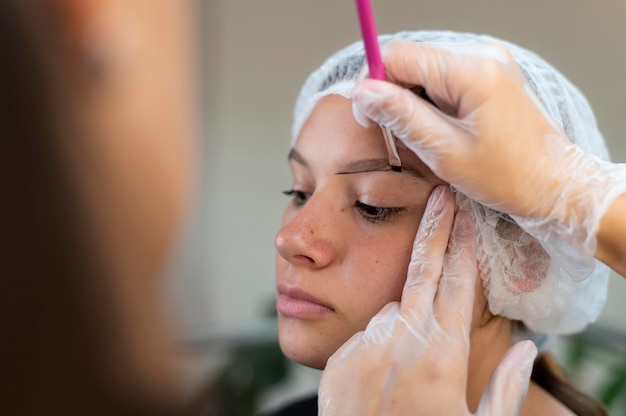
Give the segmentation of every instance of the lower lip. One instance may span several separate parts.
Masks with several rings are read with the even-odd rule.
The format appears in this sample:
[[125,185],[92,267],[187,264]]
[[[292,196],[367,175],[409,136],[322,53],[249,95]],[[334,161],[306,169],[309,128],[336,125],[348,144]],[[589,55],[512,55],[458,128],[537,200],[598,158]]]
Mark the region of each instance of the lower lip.
[[292,297],[287,295],[282,294],[277,297],[276,309],[280,314],[296,318],[307,319],[317,318],[334,311],[330,308],[310,301]]

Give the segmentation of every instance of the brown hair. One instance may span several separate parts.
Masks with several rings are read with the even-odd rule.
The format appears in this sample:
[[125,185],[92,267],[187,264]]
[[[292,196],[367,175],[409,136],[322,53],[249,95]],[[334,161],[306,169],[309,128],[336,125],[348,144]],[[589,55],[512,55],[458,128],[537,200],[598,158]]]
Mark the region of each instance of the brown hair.
[[531,379],[554,397],[579,416],[608,416],[607,410],[599,401],[587,394],[577,389],[572,385],[567,376],[554,357],[549,352],[543,352],[535,361],[532,372]]

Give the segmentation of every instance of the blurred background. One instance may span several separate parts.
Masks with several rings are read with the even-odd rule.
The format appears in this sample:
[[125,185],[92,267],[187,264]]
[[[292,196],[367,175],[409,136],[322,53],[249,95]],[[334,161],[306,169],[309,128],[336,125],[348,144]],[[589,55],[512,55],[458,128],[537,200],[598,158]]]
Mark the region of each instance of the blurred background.
[[[185,236],[172,275],[172,293],[186,324],[180,329],[196,348],[200,359],[210,353],[222,354],[223,359],[200,365],[196,371],[203,388],[246,405],[248,410],[231,409],[229,414],[271,408],[299,394],[315,391],[319,373],[287,364],[276,348],[276,327],[272,318],[274,301],[274,238],[286,200],[280,192],[291,185],[286,161],[293,105],[303,80],[331,53],[360,38],[353,0],[300,0],[198,0],[204,107],[203,117],[207,144],[204,164],[202,197]],[[467,31],[501,37],[538,53],[578,86],[591,103],[615,161],[626,162],[626,135],[624,131],[626,97],[626,3],[620,0],[589,2],[572,0],[528,1],[446,0],[431,2],[416,0],[373,0],[379,33],[424,29]],[[612,277],[606,308],[598,322],[582,335],[555,344],[560,360],[580,386],[606,401],[614,414],[626,414],[626,278]]]

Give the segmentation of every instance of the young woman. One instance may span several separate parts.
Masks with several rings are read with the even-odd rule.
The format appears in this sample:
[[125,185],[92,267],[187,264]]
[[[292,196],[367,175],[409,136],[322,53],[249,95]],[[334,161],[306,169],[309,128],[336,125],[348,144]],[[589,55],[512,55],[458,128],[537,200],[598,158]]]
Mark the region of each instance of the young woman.
[[[364,128],[355,121],[352,112],[351,96],[355,81],[364,67],[363,47],[358,43],[337,52],[308,78],[296,105],[292,147],[288,157],[293,178],[292,188],[285,193],[293,197],[285,212],[281,228],[276,237],[279,335],[282,350],[291,360],[322,370],[330,356],[355,333],[364,329],[371,318],[387,303],[399,300],[406,277],[413,241],[428,198],[436,185],[444,185],[414,153],[400,146],[401,172],[391,171],[380,127]],[[597,317],[605,298],[607,270],[598,263],[591,278],[582,281],[570,278],[565,260],[549,255],[536,240],[522,230],[508,217],[456,194],[457,205],[473,217],[480,277],[477,281],[473,320],[471,324],[467,398],[469,411],[474,411],[493,370],[514,341],[522,337],[533,337],[544,350],[546,335],[579,331]],[[552,117],[575,143],[581,138],[589,151],[605,156],[606,150],[587,103],[577,90],[555,70],[537,56],[514,45],[507,44],[538,97]],[[566,415],[571,414],[601,415],[605,412],[595,401],[572,388],[564,379],[546,351],[537,360],[522,414]],[[438,42],[473,42],[484,37],[446,32],[409,32],[380,38],[383,44],[392,38]],[[316,415],[315,400],[311,400],[311,411]]]

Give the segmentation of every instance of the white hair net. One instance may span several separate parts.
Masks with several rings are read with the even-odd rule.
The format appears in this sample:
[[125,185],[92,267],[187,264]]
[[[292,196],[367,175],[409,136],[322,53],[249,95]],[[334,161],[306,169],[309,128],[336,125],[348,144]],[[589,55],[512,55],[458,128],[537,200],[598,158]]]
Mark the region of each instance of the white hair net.
[[[548,254],[537,240],[523,230],[507,215],[490,209],[457,193],[457,203],[472,214],[475,223],[478,261],[490,310],[494,314],[521,321],[531,330],[543,334],[565,334],[579,331],[597,318],[605,302],[609,271],[602,263],[575,265],[571,257],[557,253]],[[533,89],[558,127],[580,148],[608,161],[608,152],[590,107],[583,95],[558,71],[535,54],[518,46],[489,36],[451,32],[421,31],[379,36],[381,46],[393,39],[435,43],[457,43],[500,42],[506,45]],[[320,98],[330,94],[338,94],[351,99],[355,83],[365,64],[363,44],[359,41],[335,53],[310,75],[303,86],[295,105],[291,145],[294,145],[305,121]],[[590,275],[584,279],[580,278],[580,268],[587,268],[583,275]],[[567,245],[560,248],[567,252]],[[579,273],[571,272],[573,267]]]

